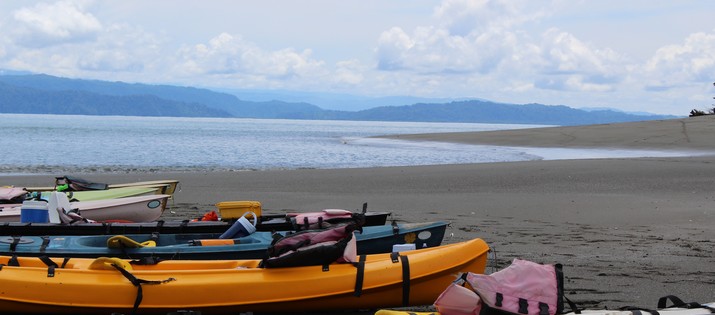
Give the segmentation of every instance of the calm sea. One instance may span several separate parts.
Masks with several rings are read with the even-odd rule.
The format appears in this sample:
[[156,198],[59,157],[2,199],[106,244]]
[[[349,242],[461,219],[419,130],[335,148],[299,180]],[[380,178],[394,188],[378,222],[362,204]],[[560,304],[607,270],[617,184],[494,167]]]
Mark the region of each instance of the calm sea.
[[23,173],[55,173],[59,171],[118,172],[137,170],[178,171],[203,170],[255,170],[311,168],[346,168],[471,163],[564,158],[581,158],[623,156],[624,152],[620,151],[531,149],[427,142],[414,142],[369,138],[376,135],[465,131],[478,131],[535,127],[531,125],[448,123],[281,120],[227,118],[186,118],[0,114],[0,125],[4,131],[0,141],[5,153],[0,162],[0,174]]

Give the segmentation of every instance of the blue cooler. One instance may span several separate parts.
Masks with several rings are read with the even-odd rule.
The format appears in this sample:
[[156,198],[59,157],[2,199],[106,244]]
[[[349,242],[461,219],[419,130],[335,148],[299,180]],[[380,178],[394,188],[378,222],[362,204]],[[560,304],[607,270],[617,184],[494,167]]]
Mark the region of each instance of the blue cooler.
[[31,200],[27,201],[24,201],[21,207],[21,223],[45,223],[49,222],[49,214],[48,209],[47,202],[43,201],[38,201]]

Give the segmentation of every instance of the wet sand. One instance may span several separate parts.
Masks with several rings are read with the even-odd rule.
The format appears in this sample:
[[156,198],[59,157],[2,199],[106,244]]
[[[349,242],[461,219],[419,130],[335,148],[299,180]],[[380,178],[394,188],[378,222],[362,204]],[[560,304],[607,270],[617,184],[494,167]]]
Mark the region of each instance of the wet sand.
[[[445,220],[451,222],[444,243],[451,243],[478,237],[487,241],[496,254],[498,268],[506,267],[513,258],[520,258],[545,263],[560,263],[564,265],[566,296],[581,306],[617,308],[624,306],[655,307],[659,297],[675,294],[684,300],[704,303],[715,301],[715,160],[710,150],[715,149],[715,116],[649,122],[472,133],[399,136],[395,138],[423,141],[440,141],[517,146],[570,147],[605,147],[631,149],[694,150],[705,155],[692,157],[539,161],[454,165],[318,170],[310,169],[270,171],[106,174],[97,173],[70,174],[101,182],[116,183],[161,179],[179,179],[181,186],[164,218],[169,219],[196,217],[215,208],[214,203],[231,200],[259,200],[266,211],[276,212],[286,210],[312,211],[327,208],[360,209],[364,201],[374,211],[392,211],[394,219],[407,222]],[[48,175],[0,176],[0,185],[43,186],[52,185],[53,177]]]

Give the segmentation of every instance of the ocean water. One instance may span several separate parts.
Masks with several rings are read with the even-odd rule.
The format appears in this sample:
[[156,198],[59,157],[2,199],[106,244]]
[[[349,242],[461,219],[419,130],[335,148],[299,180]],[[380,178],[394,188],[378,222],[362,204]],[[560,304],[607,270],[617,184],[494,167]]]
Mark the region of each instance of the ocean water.
[[535,149],[428,142],[413,142],[387,139],[369,138],[377,135],[466,131],[478,131],[538,127],[533,125],[516,125],[461,123],[383,122],[244,119],[236,118],[187,118],[50,115],[0,114],[3,136],[0,143],[6,152],[0,162],[0,174],[76,172],[127,172],[139,170],[174,171],[213,170],[251,170],[317,168],[346,168],[519,161],[545,159],[627,156],[643,156],[642,152],[628,152],[609,150],[591,150]]

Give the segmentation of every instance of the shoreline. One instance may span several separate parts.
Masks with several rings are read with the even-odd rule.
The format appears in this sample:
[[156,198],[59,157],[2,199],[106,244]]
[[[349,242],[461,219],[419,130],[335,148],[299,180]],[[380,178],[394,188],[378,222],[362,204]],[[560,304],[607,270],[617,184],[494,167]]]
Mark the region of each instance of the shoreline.
[[[216,202],[235,200],[258,200],[266,211],[315,211],[328,208],[360,209],[363,202],[368,202],[368,210],[393,212],[392,219],[409,222],[445,220],[451,223],[443,243],[451,243],[478,237],[484,239],[496,253],[500,270],[516,257],[543,263],[560,263],[564,265],[566,295],[580,306],[595,308],[633,306],[654,308],[659,297],[673,294],[685,300],[706,303],[715,301],[715,224],[715,156],[685,157],[584,159],[368,168],[275,170],[235,172],[212,171],[105,174],[101,173],[83,174],[79,177],[100,182],[117,183],[163,179],[179,179],[180,187],[162,219],[187,219],[215,209]],[[628,148],[628,141],[639,142],[629,148],[653,147],[691,149],[697,147],[715,148],[715,117],[694,120],[696,127],[685,121],[689,142],[671,141],[682,138],[682,128],[670,120],[612,125],[606,133],[595,126],[585,126],[592,143],[620,133],[612,142]],[[74,174],[55,174],[51,176],[35,175],[1,176],[2,185],[29,186],[45,186],[54,184],[54,176]],[[460,135],[452,141],[481,142],[483,135]],[[531,133],[501,131],[517,137],[504,145],[526,140],[518,139]],[[428,137],[450,139],[457,136],[440,134]],[[578,144],[570,137],[563,147]],[[568,133],[580,127],[562,127]],[[546,132],[553,136],[557,130],[551,129]]]
[[549,127],[503,130],[475,132],[460,132],[379,136],[383,138],[387,138],[408,140],[431,141],[491,145],[523,147],[578,148],[598,148],[668,150],[685,150],[697,152],[711,153],[715,152],[715,140],[712,135],[715,130],[715,115],[700,116],[676,119],[576,126]]

